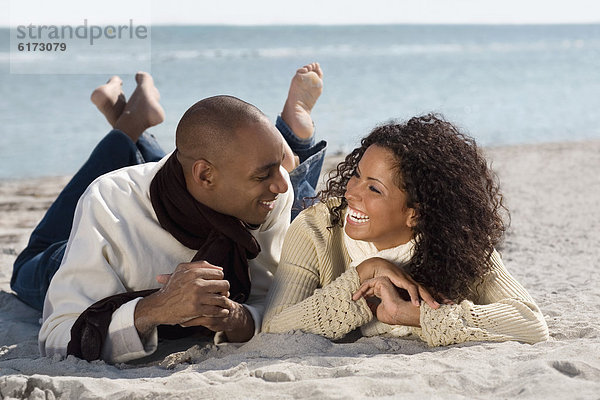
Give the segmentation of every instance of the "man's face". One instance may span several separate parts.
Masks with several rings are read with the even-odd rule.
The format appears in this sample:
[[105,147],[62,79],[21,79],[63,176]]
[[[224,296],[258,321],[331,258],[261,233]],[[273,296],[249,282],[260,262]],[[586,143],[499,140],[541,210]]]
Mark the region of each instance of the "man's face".
[[284,146],[283,139],[277,130],[267,119],[262,121],[251,123],[236,132],[236,138],[227,151],[226,157],[221,157],[215,165],[215,182],[211,195],[213,199],[211,208],[221,213],[233,216],[247,223],[256,225],[265,222],[269,213],[274,207],[274,201],[278,194],[286,192],[288,188],[281,165],[284,157]]

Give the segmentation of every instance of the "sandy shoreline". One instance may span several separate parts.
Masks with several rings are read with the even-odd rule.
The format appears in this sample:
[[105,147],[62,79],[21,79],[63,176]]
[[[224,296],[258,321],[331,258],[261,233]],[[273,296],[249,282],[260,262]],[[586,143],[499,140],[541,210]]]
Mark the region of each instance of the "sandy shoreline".
[[[534,345],[515,343],[475,343],[431,349],[421,342],[401,339],[363,338],[347,343],[333,343],[318,336],[300,333],[280,335],[261,334],[243,346],[201,344],[181,353],[156,355],[154,364],[141,366],[121,365],[114,366],[99,362],[89,363],[72,358],[64,360],[39,357],[37,350],[38,313],[18,301],[10,294],[9,283],[13,260],[25,245],[31,231],[68,179],[63,177],[0,181],[0,398],[208,398],[220,399],[243,398],[277,399],[284,398],[379,398],[383,397],[459,399],[463,398],[600,399],[600,326],[597,315],[600,292],[600,141],[575,142],[490,148],[486,152],[500,178],[513,221],[501,252],[507,268],[529,291],[541,308],[549,325],[551,341]],[[328,166],[340,157],[328,157]],[[179,349],[184,350],[193,344],[185,343]]]

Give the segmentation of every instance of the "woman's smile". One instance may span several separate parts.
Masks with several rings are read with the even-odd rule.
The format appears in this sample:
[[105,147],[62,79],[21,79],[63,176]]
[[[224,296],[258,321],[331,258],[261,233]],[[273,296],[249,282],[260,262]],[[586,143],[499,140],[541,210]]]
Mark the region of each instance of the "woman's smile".
[[349,206],[348,205],[348,209],[346,218],[348,223],[353,224],[359,225],[368,223],[369,221],[369,216]]

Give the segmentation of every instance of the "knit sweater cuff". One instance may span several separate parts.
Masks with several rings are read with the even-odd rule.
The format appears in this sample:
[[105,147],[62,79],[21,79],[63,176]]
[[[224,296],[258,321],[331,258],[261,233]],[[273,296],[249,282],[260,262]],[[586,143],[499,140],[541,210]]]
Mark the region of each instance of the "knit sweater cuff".
[[478,328],[468,326],[468,321],[465,315],[469,314],[468,310],[473,306],[472,302],[465,300],[461,304],[447,305],[440,306],[437,310],[431,308],[428,304],[423,303],[420,308],[420,317],[421,331],[415,330],[424,341],[430,346],[442,346],[470,341],[487,340],[492,339],[484,331]]
[[366,301],[362,298],[356,301],[352,300],[352,295],[360,287],[360,281],[356,268],[350,268],[328,285],[321,289],[316,289],[311,296],[298,303],[283,310],[270,321],[268,332],[285,332],[298,329],[305,332],[317,334],[332,339],[339,339],[356,328],[370,321],[373,317]]
[[352,300],[352,295],[360,286],[360,279],[355,268],[350,268],[335,280],[335,281],[321,289],[317,289],[311,299],[315,305],[307,310],[314,310],[316,315],[305,314],[304,316],[310,321],[314,321],[317,325],[317,333],[331,339],[339,339],[356,328],[370,321],[373,317],[365,299],[362,298],[356,301]]
[[547,326],[539,310],[535,304],[512,298],[507,298],[491,304],[481,305],[476,305],[466,299],[458,305],[444,305],[435,311],[425,304],[421,306],[421,338],[431,346],[439,346],[472,341],[495,341],[516,340],[528,343],[534,343],[548,339],[548,333]]

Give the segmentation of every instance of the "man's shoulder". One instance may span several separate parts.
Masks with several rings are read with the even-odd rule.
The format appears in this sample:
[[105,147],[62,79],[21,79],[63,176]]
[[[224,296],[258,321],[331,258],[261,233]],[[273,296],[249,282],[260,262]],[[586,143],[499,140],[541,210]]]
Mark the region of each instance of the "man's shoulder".
[[108,173],[99,177],[90,184],[80,200],[80,208],[92,210],[95,216],[107,214],[114,218],[118,218],[127,215],[129,219],[146,216],[152,207],[149,192],[151,182],[159,168],[159,163],[153,162],[122,168]]
[[132,166],[128,166],[102,175],[92,182],[88,188],[88,191],[101,196],[117,196],[121,195],[128,196],[135,194],[147,193],[151,182],[159,168],[159,163],[155,162],[151,162]]

